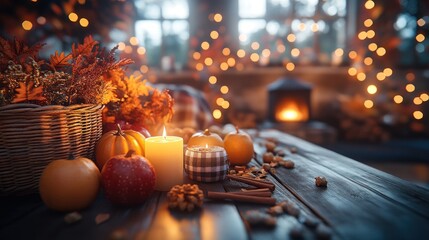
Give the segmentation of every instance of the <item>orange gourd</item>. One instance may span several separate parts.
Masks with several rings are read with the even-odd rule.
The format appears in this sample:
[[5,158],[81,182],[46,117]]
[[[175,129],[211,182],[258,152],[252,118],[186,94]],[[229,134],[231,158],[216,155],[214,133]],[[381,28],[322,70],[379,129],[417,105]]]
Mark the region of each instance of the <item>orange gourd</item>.
[[221,137],[217,134],[215,133],[211,133],[207,128],[206,130],[202,132],[198,132],[192,135],[188,142],[188,146],[207,146],[205,145],[211,146],[215,146],[224,147],[224,142]]
[[96,161],[100,171],[104,165],[111,157],[122,154],[126,154],[130,150],[134,150],[135,154],[144,156],[145,152],[144,148],[145,144],[145,139],[144,135],[136,131],[132,130],[122,130],[118,124],[117,130],[113,130],[106,133],[102,135],[96,146]]
[[228,133],[225,137],[224,140],[225,149],[226,151],[231,165],[245,165],[249,163],[253,157],[254,153],[253,141],[249,135],[244,132],[240,131],[236,126],[236,131]]
[[73,211],[80,210],[90,205],[95,199],[98,193],[101,182],[101,174],[94,162],[89,159],[82,157],[78,157],[74,159],[69,159],[54,160],[47,165],[42,173],[39,184],[39,192],[42,199],[48,208],[59,211]]

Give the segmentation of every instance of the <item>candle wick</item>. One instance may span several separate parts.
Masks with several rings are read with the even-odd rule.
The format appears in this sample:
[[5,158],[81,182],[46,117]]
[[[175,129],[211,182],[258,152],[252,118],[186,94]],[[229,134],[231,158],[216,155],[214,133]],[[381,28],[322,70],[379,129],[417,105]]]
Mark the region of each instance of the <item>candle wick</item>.
[[163,136],[164,140],[166,140],[166,136],[165,135]]

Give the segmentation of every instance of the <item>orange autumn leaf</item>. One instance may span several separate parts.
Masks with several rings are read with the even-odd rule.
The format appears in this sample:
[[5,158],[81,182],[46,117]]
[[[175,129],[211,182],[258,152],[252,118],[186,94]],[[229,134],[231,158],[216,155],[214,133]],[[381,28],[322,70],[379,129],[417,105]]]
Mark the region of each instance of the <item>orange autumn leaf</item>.
[[53,69],[61,68],[66,66],[70,66],[70,60],[72,60],[72,55],[70,54],[65,55],[65,53],[64,52],[58,53],[58,51],[55,51],[55,54],[50,56],[50,64]]
[[91,35],[90,35],[86,37],[85,36],[83,44],[78,44],[77,47],[74,43],[72,46],[72,55],[74,58],[80,55],[84,54],[90,54],[93,49],[98,43],[96,40],[95,41]]
[[20,87],[16,89],[17,94],[15,96],[13,100],[13,103],[27,102],[32,101],[45,101],[46,99],[42,95],[43,90],[41,86],[39,87],[34,87],[34,83],[29,81],[28,85],[25,83],[21,82],[19,83]]

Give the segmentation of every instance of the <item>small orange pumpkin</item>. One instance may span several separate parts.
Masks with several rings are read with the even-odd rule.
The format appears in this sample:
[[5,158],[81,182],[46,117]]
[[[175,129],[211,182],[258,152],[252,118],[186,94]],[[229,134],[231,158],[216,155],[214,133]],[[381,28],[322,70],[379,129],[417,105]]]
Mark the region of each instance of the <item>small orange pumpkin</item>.
[[92,160],[82,157],[73,158],[72,156],[68,159],[54,160],[46,166],[41,176],[39,184],[39,192],[42,199],[48,208],[59,211],[73,211],[80,210],[90,205],[95,199],[98,193],[101,182],[101,174],[97,167]]
[[96,148],[96,161],[100,171],[104,165],[111,157],[122,154],[126,154],[130,150],[134,150],[135,154],[144,156],[145,152],[144,145],[145,147],[145,139],[144,135],[136,131],[132,130],[122,130],[118,124],[117,126],[117,130],[113,130],[108,132],[104,134],[97,143]]
[[202,132],[198,132],[192,135],[188,142],[188,146],[207,146],[205,145],[211,146],[215,146],[224,147],[224,142],[221,137],[217,134],[215,133],[211,133],[207,128],[206,130]]
[[235,131],[227,134],[224,139],[225,148],[231,165],[245,165],[249,163],[252,159],[254,154],[254,149],[253,142],[250,136],[246,133],[239,130],[237,126]]

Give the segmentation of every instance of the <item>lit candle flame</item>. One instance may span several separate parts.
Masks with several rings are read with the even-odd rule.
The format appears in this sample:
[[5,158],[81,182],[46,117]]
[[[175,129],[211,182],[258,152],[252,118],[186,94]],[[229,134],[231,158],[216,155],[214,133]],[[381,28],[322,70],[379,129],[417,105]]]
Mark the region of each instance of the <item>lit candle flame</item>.
[[206,144],[205,147],[208,148],[208,144]]
[[166,137],[167,135],[165,126],[164,125],[163,132],[163,137],[165,141],[166,139]]

